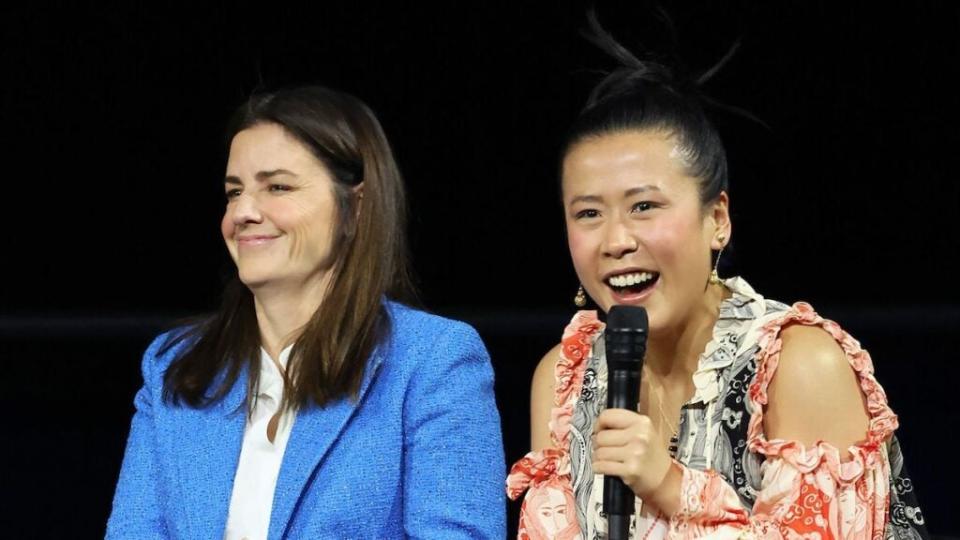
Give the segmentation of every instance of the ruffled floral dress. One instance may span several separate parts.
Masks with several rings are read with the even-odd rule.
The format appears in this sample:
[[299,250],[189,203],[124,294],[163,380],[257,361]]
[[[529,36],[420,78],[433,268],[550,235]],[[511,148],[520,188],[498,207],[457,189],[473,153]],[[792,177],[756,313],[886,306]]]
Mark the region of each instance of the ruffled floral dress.
[[[806,303],[787,305],[762,298],[740,277],[724,282],[733,294],[721,304],[718,320],[694,376],[695,395],[681,408],[677,461],[683,468],[680,510],[669,519],[638,501],[630,532],[633,539],[680,538],[783,538],[906,539],[929,538],[894,432],[899,424],[875,378],[870,355],[834,322],[822,318]],[[594,311],[579,311],[565,330],[555,372],[555,395],[550,424],[551,448],[529,453],[513,466],[507,480],[507,496],[515,500],[525,492],[518,534],[519,539],[606,539],[606,521],[602,515],[602,476],[592,474],[589,452],[593,423],[606,404],[606,366],[602,338],[603,325]],[[779,364],[782,328],[796,324],[822,327],[840,344],[859,379],[870,419],[867,437],[847,450],[849,455],[842,460],[841,451],[825,442],[807,447],[796,441],[767,440],[762,429],[768,387]]]

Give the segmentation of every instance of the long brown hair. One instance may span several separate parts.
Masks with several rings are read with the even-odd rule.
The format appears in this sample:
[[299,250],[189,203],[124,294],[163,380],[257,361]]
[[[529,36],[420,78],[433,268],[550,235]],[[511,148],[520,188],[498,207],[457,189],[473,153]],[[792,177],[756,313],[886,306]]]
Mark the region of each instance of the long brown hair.
[[[405,231],[405,196],[400,174],[384,132],[372,111],[360,100],[345,93],[314,86],[254,95],[236,111],[228,127],[227,146],[238,132],[259,124],[277,124],[303,144],[327,167],[333,177],[338,221],[335,233],[333,275],[320,307],[312,316],[293,346],[285,378],[284,407],[300,408],[312,401],[320,406],[358,391],[368,357],[390,332],[390,322],[383,303],[385,297],[409,301],[414,297],[407,259]],[[205,407],[221,399],[235,383],[245,365],[248,369],[247,407],[253,407],[260,371],[260,337],[252,294],[235,273],[224,291],[222,304],[215,314],[195,320],[170,336],[162,353],[182,342],[186,344],[164,375],[164,398],[175,403],[183,401],[193,407]],[[355,188],[362,185],[362,202]]]

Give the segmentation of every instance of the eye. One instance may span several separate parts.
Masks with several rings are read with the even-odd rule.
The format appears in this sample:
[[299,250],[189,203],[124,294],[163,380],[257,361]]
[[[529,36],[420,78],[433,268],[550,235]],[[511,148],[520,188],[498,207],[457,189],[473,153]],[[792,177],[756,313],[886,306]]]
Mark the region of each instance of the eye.
[[599,217],[599,211],[595,209],[585,209],[579,211],[575,213],[575,219],[579,220],[582,219],[586,219]]
[[271,192],[276,192],[278,193],[291,191],[291,187],[287,185],[279,184],[271,184],[267,189]]
[[641,212],[645,212],[653,209],[657,207],[657,205],[650,201],[641,201],[636,203],[632,206],[631,211],[640,213]]
[[238,188],[234,188],[234,189],[227,190],[225,194],[226,199],[230,200],[236,198],[241,192],[242,191]]

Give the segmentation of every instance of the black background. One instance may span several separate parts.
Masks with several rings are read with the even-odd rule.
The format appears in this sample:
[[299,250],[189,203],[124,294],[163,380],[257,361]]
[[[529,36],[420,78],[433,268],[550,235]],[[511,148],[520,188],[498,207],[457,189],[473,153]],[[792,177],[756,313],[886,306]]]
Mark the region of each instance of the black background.
[[[112,7],[12,6],[0,8],[3,136],[0,208],[5,235],[0,286],[0,356],[5,417],[2,528],[23,537],[102,536],[139,378],[139,356],[152,334],[171,319],[214,307],[228,260],[217,228],[223,207],[224,125],[228,115],[254,88],[317,82],[354,93],[374,107],[395,149],[411,196],[410,236],[423,302],[430,309],[477,325],[493,354],[508,461],[517,460],[527,448],[527,388],[535,361],[559,338],[577,284],[566,249],[556,176],[558,142],[601,71],[613,65],[581,37],[587,3],[458,2],[393,4],[355,1],[247,8],[214,3],[181,9],[129,5]],[[732,164],[733,262],[723,273],[744,275],[763,295],[789,302],[805,299],[849,329],[870,351],[902,425],[901,434],[931,531],[960,535],[960,522],[950,504],[960,479],[952,449],[957,422],[952,408],[960,358],[951,341],[960,324],[957,151],[960,99],[953,82],[960,73],[960,7],[947,1],[884,7],[877,3],[704,1],[664,3],[678,30],[680,54],[692,68],[706,69],[740,39],[741,49],[705,90],[723,103],[748,109],[768,126],[724,112],[715,114]],[[647,2],[599,2],[600,19],[628,46],[667,50],[667,31]]]

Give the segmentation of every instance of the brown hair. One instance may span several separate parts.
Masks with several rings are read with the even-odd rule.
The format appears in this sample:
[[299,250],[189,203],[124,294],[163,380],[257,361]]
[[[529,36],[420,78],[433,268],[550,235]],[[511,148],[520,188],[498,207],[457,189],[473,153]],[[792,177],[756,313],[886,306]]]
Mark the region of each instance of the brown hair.
[[[259,124],[277,124],[312,152],[332,173],[338,218],[333,249],[335,260],[332,277],[321,306],[305,326],[292,349],[285,379],[284,407],[300,408],[312,401],[321,406],[346,395],[357,395],[368,357],[388,335],[391,325],[383,302],[386,297],[410,301],[414,296],[408,265],[405,234],[405,199],[402,179],[383,131],[373,112],[356,97],[315,85],[254,95],[235,112],[227,132],[227,145],[238,132]],[[224,292],[222,304],[217,313],[198,319],[171,335],[161,352],[166,352],[180,342],[188,343],[164,375],[164,397],[176,404],[181,400],[194,407],[205,407],[221,399],[235,383],[244,366],[248,366],[247,407],[253,407],[260,370],[260,338],[252,294],[234,273]],[[362,211],[357,211],[360,199],[355,188],[362,185]]]

